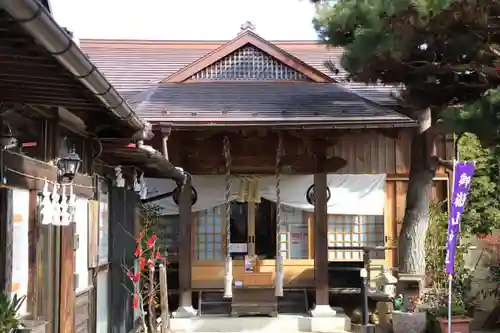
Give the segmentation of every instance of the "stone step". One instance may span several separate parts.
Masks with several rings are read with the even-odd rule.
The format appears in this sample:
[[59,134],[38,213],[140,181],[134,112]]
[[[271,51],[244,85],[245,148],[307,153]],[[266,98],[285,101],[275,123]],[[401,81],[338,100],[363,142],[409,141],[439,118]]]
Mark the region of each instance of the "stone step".
[[283,332],[289,333],[304,332],[331,333],[338,333],[347,332],[351,330],[350,318],[343,314],[338,314],[333,317],[310,317],[306,315],[279,315],[275,318],[267,317],[243,317],[233,318],[225,316],[216,316],[185,318],[175,318],[171,320],[171,333],[212,332],[224,332],[228,333],[233,332],[268,332],[272,333]]

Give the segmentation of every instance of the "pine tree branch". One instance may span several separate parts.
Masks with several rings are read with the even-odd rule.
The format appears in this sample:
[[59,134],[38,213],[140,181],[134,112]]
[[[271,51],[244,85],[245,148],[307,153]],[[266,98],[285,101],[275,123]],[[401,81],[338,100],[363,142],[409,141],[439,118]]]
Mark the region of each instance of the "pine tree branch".
[[449,170],[453,170],[454,162],[451,160],[445,160],[441,158],[436,156],[436,161],[437,165],[441,166]]

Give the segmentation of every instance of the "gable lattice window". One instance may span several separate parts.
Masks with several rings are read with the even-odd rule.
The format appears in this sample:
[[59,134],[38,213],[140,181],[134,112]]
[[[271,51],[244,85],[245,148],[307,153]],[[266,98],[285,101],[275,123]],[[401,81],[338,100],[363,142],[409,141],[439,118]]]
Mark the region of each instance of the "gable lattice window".
[[312,81],[307,76],[251,45],[245,45],[227,56],[191,76],[190,80],[250,80],[254,81],[277,80]]

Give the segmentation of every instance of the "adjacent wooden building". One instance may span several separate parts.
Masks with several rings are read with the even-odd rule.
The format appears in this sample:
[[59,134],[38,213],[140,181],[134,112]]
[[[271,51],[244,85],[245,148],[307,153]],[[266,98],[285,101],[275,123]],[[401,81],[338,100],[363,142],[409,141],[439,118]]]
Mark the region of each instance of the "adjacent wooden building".
[[[359,274],[342,268],[362,265],[361,253],[347,248],[359,246],[379,246],[388,248],[373,254],[371,265],[373,272],[396,265],[396,241],[403,216],[409,169],[410,138],[416,122],[398,112],[389,87],[365,86],[343,82],[328,69],[328,62],[337,63],[342,51],[308,41],[268,41],[246,28],[230,41],[174,41],[82,40],[82,47],[133,106],[138,115],[152,123],[155,136],[149,144],[158,149],[164,146],[171,161],[190,174],[188,183],[180,197],[156,197],[164,215],[158,229],[168,249],[173,267],[178,267],[178,281],[171,283],[179,294],[179,315],[190,315],[193,304],[199,313],[274,313],[291,309],[305,311],[344,305],[336,303],[334,294],[359,292]],[[175,189],[175,183],[158,179],[149,179],[150,198]],[[434,194],[437,199],[447,197],[448,174],[441,168],[436,174]],[[437,144],[437,153],[444,158],[451,155],[450,146],[444,139]],[[345,246],[343,250],[328,250],[328,246]]]
[[[56,24],[46,6],[36,0],[2,1],[0,8],[0,279],[2,292],[28,296],[20,311],[20,316],[30,326],[42,326],[47,333],[100,332],[129,332],[135,324],[131,297],[123,287],[128,279],[121,265],[133,266],[134,228],[140,199],[136,189],[141,175],[171,177],[183,182],[183,173],[177,169],[161,154],[141,142],[153,136],[150,125],[138,117],[124,99],[94,66],[65,29]],[[74,152],[82,161],[72,182],[64,179],[62,163]],[[129,154],[126,160],[119,156],[124,150]]]

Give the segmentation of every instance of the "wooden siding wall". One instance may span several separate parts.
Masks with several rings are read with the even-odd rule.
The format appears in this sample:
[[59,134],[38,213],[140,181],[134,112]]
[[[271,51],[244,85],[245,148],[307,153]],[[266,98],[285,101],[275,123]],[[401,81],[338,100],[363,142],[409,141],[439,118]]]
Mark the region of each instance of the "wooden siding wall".
[[[354,131],[346,133],[340,137],[337,143],[329,149],[328,154],[344,158],[347,162],[346,166],[336,173],[353,174],[357,174],[384,173],[388,175],[409,176],[410,160],[411,131],[401,131],[397,138],[393,138],[386,136],[374,131]],[[442,157],[447,159],[451,158],[453,153],[452,147],[443,137],[437,140],[436,148],[437,154]],[[438,168],[437,175],[443,176],[446,174],[444,168]]]
[[92,288],[90,288],[76,295],[75,316],[75,333],[90,333],[94,330],[92,330],[90,314],[91,312],[91,294]]
[[[388,180],[386,183],[386,193],[385,222],[386,228],[387,246],[396,246],[404,217],[406,201],[406,194],[408,182],[405,180]],[[432,189],[432,199],[438,201],[442,201],[448,198],[448,180],[435,180]],[[398,263],[397,249],[386,250],[387,264],[391,267],[396,267]]]

